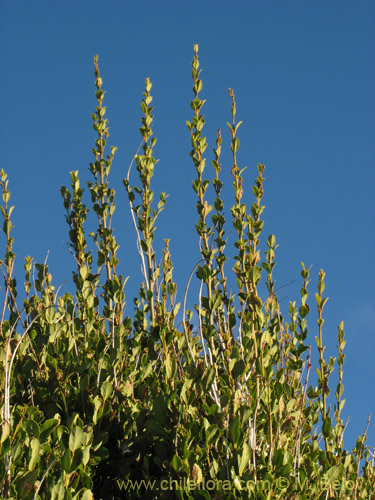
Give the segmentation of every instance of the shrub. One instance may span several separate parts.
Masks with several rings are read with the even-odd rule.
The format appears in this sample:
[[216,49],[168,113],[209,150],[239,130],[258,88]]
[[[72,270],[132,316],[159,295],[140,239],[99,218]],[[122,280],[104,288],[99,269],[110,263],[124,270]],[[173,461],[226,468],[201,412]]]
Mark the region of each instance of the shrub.
[[[1,486],[3,498],[38,499],[178,498],[183,499],[237,498],[252,499],[319,499],[374,498],[373,488],[375,476],[373,457],[365,444],[366,431],[351,453],[343,448],[344,424],[341,417],[343,388],[344,336],[343,324],[338,325],[338,358],[325,361],[323,344],[324,272],[320,271],[316,302],[318,313],[318,335],[316,339],[319,356],[317,387],[310,386],[311,348],[306,342],[307,333],[309,269],[302,264],[301,304],[290,302],[288,320],[283,317],[274,285],[276,239],[272,234],[266,241],[267,249],[262,256],[260,247],[263,225],[264,166],[259,164],[253,191],[254,200],[249,210],[243,199],[243,176],[236,159],[239,143],[234,92],[229,90],[232,103],[230,129],[234,196],[230,222],[225,219],[220,176],[222,136],[218,130],[209,180],[204,176],[209,169],[206,165],[201,72],[196,45],[192,65],[193,87],[192,118],[188,125],[192,148],[190,154],[197,173],[192,186],[196,194],[197,224],[201,258],[193,270],[201,289],[193,311],[186,310],[186,290],[180,313],[168,239],[165,243],[160,265],[153,249],[157,218],[167,202],[163,192],[156,206],[151,184],[155,166],[151,82],[147,79],[142,101],[141,148],[134,157],[138,183],[130,182],[131,165],[124,182],[134,223],[143,276],[134,305],[134,317],[125,316],[125,280],[118,270],[118,246],[111,222],[115,211],[115,192],[108,182],[116,147],[106,153],[109,131],[97,56],[94,60],[97,105],[92,116],[96,138],[87,186],[91,197],[90,207],[98,222],[87,243],[86,218],[89,208],[85,205],[78,171],[71,171],[71,188],[61,187],[75,269],[73,273],[75,292],[59,296],[46,263],[34,263],[30,257],[25,257],[25,295],[21,306],[15,278],[10,199],[7,175],[1,171],[3,229],[7,243],[1,266],[5,283],[1,319]],[[339,376],[333,408],[328,403],[329,379],[336,362]],[[234,225],[234,265],[228,263],[226,228]],[[263,282],[268,295],[262,299],[257,291]],[[215,199],[211,206],[206,198],[210,186]]]

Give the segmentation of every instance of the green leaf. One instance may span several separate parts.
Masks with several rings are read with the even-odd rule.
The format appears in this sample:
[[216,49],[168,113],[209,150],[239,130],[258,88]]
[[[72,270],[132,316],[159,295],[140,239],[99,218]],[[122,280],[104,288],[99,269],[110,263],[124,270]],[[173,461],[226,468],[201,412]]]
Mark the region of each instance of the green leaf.
[[59,420],[54,418],[45,421],[40,427],[40,441],[43,443],[50,435],[53,431],[59,424]]
[[67,449],[64,454],[61,460],[61,464],[63,469],[66,473],[70,473],[71,471],[72,457],[71,453],[69,449]]
[[167,436],[167,434],[162,424],[154,419],[152,418],[148,418],[146,422],[146,428],[151,435],[155,437],[161,437],[165,439]]
[[252,267],[248,273],[250,281],[256,284],[257,284],[261,276],[261,270],[257,267]]
[[153,369],[153,363],[149,363],[144,367],[142,369],[142,373],[140,381],[142,382],[144,380],[152,373]]
[[235,378],[240,377],[243,373],[245,369],[245,364],[242,359],[239,359],[235,364],[233,368],[232,375]]
[[206,432],[206,434],[207,444],[210,445],[214,443],[219,436],[219,428],[214,424],[213,424],[209,426]]
[[128,396],[132,396],[133,394],[133,383],[131,379],[129,379],[131,378],[127,379],[123,386],[123,387],[122,391],[124,395]]
[[167,354],[164,362],[167,379],[170,379],[172,376],[172,360],[169,354]]
[[236,133],[238,129],[243,122],[244,121],[239,121],[235,127],[235,131]]
[[18,493],[18,498],[26,498],[30,492],[34,490],[35,482],[37,480],[38,476],[39,473],[37,469],[28,472],[22,476],[17,478],[16,486]]
[[336,394],[338,398],[342,398],[341,397],[344,391],[344,387],[342,383],[339,383],[337,386]]
[[242,404],[243,393],[241,388],[240,388],[235,391],[235,392],[233,400],[233,415],[237,415],[236,414],[239,408]]
[[183,466],[181,458],[177,455],[174,455],[171,462],[172,468],[177,472],[179,472],[182,468]]
[[195,463],[193,466],[192,473],[192,477],[195,484],[199,484],[201,483],[203,478],[203,474],[201,469],[199,465]]
[[88,446],[86,446],[83,451],[82,460],[83,465],[86,465],[88,462],[90,458],[90,445]]
[[262,334],[261,339],[261,345],[264,346],[264,344],[271,344],[272,342],[271,334],[270,334],[269,330],[265,330]]
[[334,465],[325,473],[325,477],[326,481],[325,482],[329,484],[329,485],[335,482],[340,476],[342,472],[342,466],[340,465]]
[[27,433],[29,436],[30,437],[39,437],[40,433],[40,429],[38,423],[33,420],[26,420],[24,424],[24,428]]
[[85,266],[81,266],[79,270],[81,278],[85,281],[87,279],[88,275],[88,268]]
[[215,375],[215,367],[213,366],[208,366],[205,370],[202,379],[202,384],[205,390],[209,390],[210,389],[214,379]]
[[65,500],[65,490],[64,485],[62,481],[59,481],[53,488],[51,492],[51,500]]
[[81,498],[81,500],[93,500],[94,498],[93,494],[91,490],[86,490]]
[[240,478],[237,476],[235,476],[233,480],[233,483],[235,487],[238,491],[242,491],[242,488]]
[[108,381],[104,381],[101,386],[101,393],[104,400],[105,401],[110,397],[113,391],[113,387],[111,383]]
[[186,391],[191,387],[193,380],[191,379],[186,379],[181,390],[181,399],[185,402],[186,406],[188,404],[188,400],[186,395]]
[[239,444],[240,435],[241,433],[241,428],[240,417],[241,416],[237,415],[230,425],[230,433],[231,433],[234,444],[237,445]]
[[241,458],[239,460],[239,474],[241,477],[246,467],[248,467],[251,454],[250,453],[250,449],[249,445],[245,442],[244,444],[243,451]]
[[52,324],[54,323],[55,315],[55,311],[54,307],[48,307],[45,312],[45,317],[48,324]]
[[154,413],[156,418],[161,424],[165,425],[168,421],[168,409],[164,398],[162,397],[155,397],[154,402]]
[[83,443],[85,438],[85,434],[81,428],[79,426],[75,426],[75,427],[70,435],[69,440],[69,448],[74,454],[74,451],[81,447],[82,443]]
[[267,246],[271,248],[275,246],[276,242],[276,239],[274,235],[270,235],[267,240]]
[[30,472],[33,469],[39,458],[40,447],[40,443],[38,438],[33,438],[30,443],[31,453],[30,462],[29,460],[28,468]]
[[72,458],[71,469],[71,471],[76,471],[81,465],[83,461],[83,454],[81,449],[77,449],[79,450],[76,450]]
[[3,443],[8,437],[10,433],[10,426],[9,422],[3,422],[1,426],[2,430],[1,439],[0,443]]
[[309,311],[309,307],[306,305],[302,305],[299,309],[299,313],[302,319],[306,317],[308,315]]
[[329,437],[331,433],[332,427],[332,422],[330,417],[328,416],[325,417],[322,428],[322,433],[324,437]]
[[222,304],[222,298],[220,294],[216,293],[210,298],[209,303],[209,308],[213,311],[220,308]]

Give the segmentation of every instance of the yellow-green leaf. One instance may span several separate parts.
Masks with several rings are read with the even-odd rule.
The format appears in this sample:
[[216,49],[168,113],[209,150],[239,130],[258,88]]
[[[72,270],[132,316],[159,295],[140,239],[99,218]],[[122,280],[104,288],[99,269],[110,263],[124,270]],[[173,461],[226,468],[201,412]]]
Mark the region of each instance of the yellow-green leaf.
[[28,465],[28,469],[31,471],[34,467],[38,460],[39,456],[40,447],[40,443],[38,438],[33,438],[30,443],[31,453],[31,457]]
[[239,474],[241,477],[243,473],[246,468],[249,464],[250,456],[250,448],[248,444],[246,443],[244,443],[243,450],[241,458],[239,458]]
[[82,442],[83,443],[85,435],[81,428],[78,426],[76,426],[70,435],[69,440],[69,449],[74,453],[75,450],[81,447]]

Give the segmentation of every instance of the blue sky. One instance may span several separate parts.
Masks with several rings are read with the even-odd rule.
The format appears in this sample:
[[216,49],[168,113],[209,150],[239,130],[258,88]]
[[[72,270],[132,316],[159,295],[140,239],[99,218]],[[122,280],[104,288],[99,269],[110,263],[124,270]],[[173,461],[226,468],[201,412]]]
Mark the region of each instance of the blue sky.
[[[17,278],[23,282],[23,258],[29,254],[41,263],[49,250],[48,262],[57,286],[70,276],[73,262],[66,245],[68,234],[59,187],[70,183],[70,170],[79,170],[82,184],[88,177],[94,139],[90,115],[95,106],[93,56],[98,54],[111,133],[109,143],[119,147],[110,177],[116,192],[117,209],[114,223],[121,248],[119,254],[123,275],[130,275],[127,313],[132,313],[132,299],[141,275],[126,195],[121,181],[139,144],[140,103],[146,77],[152,78],[155,113],[156,156],[160,158],[154,180],[155,192],[169,192],[165,213],[161,214],[155,239],[170,238],[175,275],[182,301],[186,281],[199,256],[194,224],[196,220],[195,195],[191,187],[196,172],[189,156],[190,142],[185,122],[193,117],[188,103],[192,97],[191,64],[194,43],[199,43],[205,105],[208,166],[217,128],[222,127],[225,147],[229,148],[230,101],[227,88],[235,89],[238,120],[245,121],[240,128],[239,164],[248,167],[244,175],[249,203],[257,163],[265,164],[265,237],[274,232],[278,243],[275,275],[278,287],[296,281],[280,290],[285,317],[289,300],[299,300],[300,262],[313,265],[310,289],[312,310],[319,269],[326,270],[326,293],[330,298],[325,309],[324,335],[327,355],[336,356],[337,324],[344,320],[347,344],[344,377],[345,417],[352,416],[345,435],[345,447],[353,447],[357,435],[364,431],[370,411],[374,415],[368,434],[370,444],[375,445],[375,396],[372,383],[375,378],[374,206],[375,114],[374,103],[375,3],[369,0],[257,1],[99,1],[0,0],[0,24],[1,166],[8,174],[12,196]],[[223,175],[228,220],[233,201],[230,154],[223,154]],[[314,337],[317,333],[316,315],[311,314],[310,339],[317,362]],[[68,280],[63,289],[73,288]],[[195,300],[193,286],[189,299]]]

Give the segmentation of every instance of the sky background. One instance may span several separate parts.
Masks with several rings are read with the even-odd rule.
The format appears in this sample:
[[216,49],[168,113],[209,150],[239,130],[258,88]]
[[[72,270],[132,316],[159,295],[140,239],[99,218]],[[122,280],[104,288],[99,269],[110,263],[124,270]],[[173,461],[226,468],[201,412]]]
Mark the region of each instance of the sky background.
[[[0,166],[7,172],[12,196],[17,279],[21,285],[24,278],[23,259],[28,254],[43,263],[49,250],[48,262],[56,287],[71,276],[74,263],[67,247],[68,233],[59,186],[70,186],[70,171],[79,170],[82,186],[90,176],[88,169],[95,137],[90,116],[95,109],[93,58],[98,53],[111,134],[109,144],[119,147],[110,176],[118,204],[114,218],[122,274],[131,276],[126,288],[129,315],[141,275],[127,197],[121,181],[140,142],[140,104],[146,76],[152,79],[155,110],[154,132],[158,140],[154,155],[159,159],[153,183],[156,194],[165,191],[170,195],[165,210],[159,219],[155,245],[160,259],[163,238],[169,238],[180,302],[190,273],[199,259],[198,238],[193,227],[197,220],[195,194],[190,186],[196,175],[189,153],[191,146],[185,121],[193,118],[189,103],[192,96],[191,62],[194,44],[198,42],[203,84],[205,131],[208,141],[206,178],[212,178],[211,160],[217,128],[223,130],[223,191],[226,203],[227,233],[231,231],[230,211],[233,201],[229,131],[225,123],[231,119],[228,87],[234,88],[237,104],[237,119],[245,121],[238,131],[241,144],[237,159],[240,166],[246,166],[244,202],[253,203],[251,186],[257,175],[256,163],[265,164],[264,245],[268,235],[274,233],[278,244],[275,274],[278,287],[293,282],[279,291],[285,318],[288,314],[288,301],[299,299],[301,261],[311,267],[310,304],[312,311],[319,269],[326,270],[326,295],[330,297],[325,309],[324,337],[327,357],[336,355],[338,322],[344,321],[347,343],[344,370],[344,419],[351,417],[345,436],[345,447],[352,449],[357,436],[364,431],[370,411],[374,416],[368,432],[369,444],[375,446],[375,371],[374,206],[375,112],[374,106],[375,2],[370,0],[258,1],[176,1],[40,1],[0,0],[0,85],[1,107]],[[317,333],[316,314],[311,314],[309,335],[315,366],[318,358],[314,337]],[[189,304],[198,298],[195,284],[189,291]],[[74,285],[68,280],[61,291],[72,290]],[[332,376],[331,391],[336,389],[336,377]],[[134,168],[131,181],[136,181]]]

